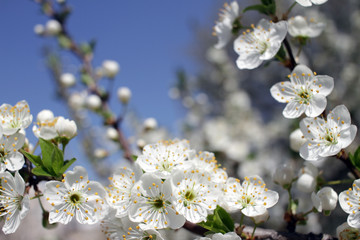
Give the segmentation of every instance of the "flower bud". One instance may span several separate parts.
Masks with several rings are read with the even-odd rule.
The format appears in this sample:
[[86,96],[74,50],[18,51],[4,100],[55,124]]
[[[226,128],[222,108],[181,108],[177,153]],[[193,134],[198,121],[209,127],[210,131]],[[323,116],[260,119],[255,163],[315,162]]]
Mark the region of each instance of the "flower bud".
[[139,149],[143,149],[144,148],[146,144],[145,140],[141,139],[138,139],[136,143]]
[[157,128],[157,123],[156,119],[152,118],[147,118],[146,120],[145,118],[144,124],[144,128],[147,130],[152,130]]
[[261,215],[260,215],[253,217],[252,218],[255,224],[259,224],[265,222],[269,219],[269,214],[267,210],[266,211],[266,212]]
[[62,29],[61,24],[57,21],[53,19],[49,20],[46,24],[45,29],[46,29],[46,33],[50,35],[56,35],[60,33]]
[[120,68],[119,64],[115,61],[111,60],[105,60],[102,65],[103,71],[103,73],[106,77],[113,78],[116,76],[120,69]]
[[308,174],[316,178],[319,174],[318,170],[316,166],[309,162],[305,162],[304,167],[300,169],[299,175],[307,173]]
[[303,134],[300,129],[297,129],[291,133],[290,136],[290,147],[293,151],[298,152],[303,144],[307,141],[304,137]]
[[107,127],[106,134],[107,138],[111,140],[117,140],[119,135],[118,134],[117,130],[115,128],[111,127],[109,127],[108,129]]
[[37,24],[34,26],[34,30],[35,34],[39,35],[43,35],[45,32],[45,27],[41,24]]
[[54,117],[54,115],[52,111],[50,110],[45,109],[41,111],[40,111],[37,116],[37,122],[41,123],[44,122],[52,120]]
[[122,87],[118,89],[117,94],[117,95],[119,99],[123,104],[127,104],[130,99],[132,94],[130,89],[126,87]]
[[77,127],[74,121],[73,120],[65,119],[62,117],[58,117],[57,121],[55,125],[55,128],[57,132],[60,137],[65,137],[69,139],[71,139],[77,135]]
[[294,178],[295,173],[291,165],[285,164],[277,168],[273,176],[273,181],[278,184],[284,187],[284,185],[290,184]]
[[298,190],[302,191],[303,192],[308,193],[313,192],[316,186],[316,178],[313,176],[309,174],[305,173],[300,176],[297,181],[297,186]]
[[102,102],[99,96],[95,95],[91,95],[86,98],[86,106],[91,109],[95,110],[101,107],[101,104]]
[[102,159],[108,156],[109,154],[107,153],[109,152],[104,149],[98,148],[94,150],[94,156],[99,159]]
[[69,99],[69,103],[70,107],[77,110],[83,107],[85,103],[85,96],[79,93],[74,93],[70,95]]
[[312,193],[311,198],[315,208],[320,212],[323,211],[331,211],[335,209],[337,204],[338,196],[336,192],[330,187],[324,187],[315,194],[314,192]]
[[62,85],[66,87],[70,87],[74,85],[76,82],[76,80],[74,75],[70,73],[63,73],[60,77],[60,81]]

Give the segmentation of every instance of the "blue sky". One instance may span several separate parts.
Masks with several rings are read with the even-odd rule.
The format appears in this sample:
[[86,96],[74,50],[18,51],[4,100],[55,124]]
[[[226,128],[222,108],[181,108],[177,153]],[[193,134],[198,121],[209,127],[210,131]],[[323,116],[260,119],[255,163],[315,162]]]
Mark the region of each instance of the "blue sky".
[[[192,0],[170,1],[166,0],[150,1],[88,0],[84,1],[74,0],[68,0],[69,4],[73,7],[73,13],[69,19],[68,28],[75,39],[80,42],[96,38],[98,42],[94,60],[95,66],[100,64],[104,59],[113,59],[119,62],[121,66],[121,72],[116,79],[115,86],[128,86],[133,92],[131,106],[136,108],[141,117],[156,117],[160,123],[168,127],[172,127],[175,120],[181,116],[180,106],[169,99],[167,93],[169,88],[174,82],[176,68],[181,67],[192,70],[196,69],[195,64],[190,57],[188,45],[193,41],[192,23],[196,22],[209,27],[210,35],[212,24],[216,20],[211,18],[214,9],[223,3],[206,0]],[[45,108],[52,109],[56,115],[66,114],[65,108],[56,101],[54,94],[54,86],[45,67],[40,48],[45,44],[57,45],[48,38],[40,38],[33,33],[33,26],[38,23],[45,24],[47,19],[40,12],[38,5],[31,1],[11,0],[13,1],[2,1],[0,11],[0,27],[2,31],[0,42],[0,73],[2,86],[1,103],[6,102],[12,104],[25,98],[29,103],[34,117],[41,110]],[[79,65],[78,61],[69,57],[64,57],[68,67],[64,69],[74,73]]]

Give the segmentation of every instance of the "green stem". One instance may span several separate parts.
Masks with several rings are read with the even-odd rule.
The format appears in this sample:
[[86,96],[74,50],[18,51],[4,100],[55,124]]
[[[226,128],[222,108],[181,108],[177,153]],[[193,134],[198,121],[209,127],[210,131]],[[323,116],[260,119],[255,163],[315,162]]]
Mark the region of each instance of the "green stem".
[[240,222],[240,226],[242,226],[244,218],[244,214],[242,214],[241,217]]
[[342,180],[339,180],[329,181],[324,184],[326,185],[336,185],[346,183],[351,183],[355,180],[351,179],[346,179]]
[[31,154],[34,154],[35,151],[39,145],[39,141],[38,140],[32,151],[31,150]]
[[38,194],[40,195],[37,195],[33,197],[30,198],[30,200],[37,199],[43,196],[43,194]]
[[255,229],[256,231],[257,226],[256,222],[252,232],[251,239],[254,239]]
[[288,207],[288,211],[291,212],[292,212],[291,209],[292,196],[291,195],[291,190],[289,187],[287,190],[289,196],[288,200],[289,198],[288,202],[289,200]]
[[47,212],[46,211],[43,206],[40,198],[38,196],[37,200],[38,198],[39,204],[43,212]]
[[292,10],[295,6],[297,3],[298,2],[294,2],[289,8],[286,12],[285,14],[286,18],[287,18],[289,14],[290,14]]
[[299,57],[301,53],[303,46],[302,44],[301,44],[297,52],[296,57]]
[[315,207],[313,208],[312,209],[308,211],[303,214],[304,217],[313,212],[317,211]]

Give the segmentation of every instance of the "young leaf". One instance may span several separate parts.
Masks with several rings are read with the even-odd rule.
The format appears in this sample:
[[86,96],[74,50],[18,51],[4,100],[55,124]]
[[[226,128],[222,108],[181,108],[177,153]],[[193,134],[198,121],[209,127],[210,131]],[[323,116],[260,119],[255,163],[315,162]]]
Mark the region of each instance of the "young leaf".
[[54,147],[54,149],[52,153],[52,168],[56,175],[58,176],[62,174],[61,169],[63,167],[64,163],[63,152],[59,149],[56,147]]
[[234,222],[230,215],[224,209],[219,206],[217,206],[217,208],[215,210],[216,215],[217,215],[222,222],[222,224],[230,231],[228,232],[234,231]]
[[73,159],[67,160],[63,163],[65,163],[60,170],[59,173],[62,174],[76,161],[76,158],[71,158]]
[[53,151],[55,147],[50,141],[45,140],[41,138],[39,138],[39,140],[42,156],[42,164],[45,168],[49,170],[52,169],[52,157]]
[[41,166],[42,164],[41,157],[36,155],[31,154],[21,149],[20,151],[21,151],[24,156],[36,166]]
[[45,176],[52,177],[53,175],[53,174],[48,172],[48,170],[40,166],[38,167],[36,167],[32,169],[32,173],[35,175],[40,176]]

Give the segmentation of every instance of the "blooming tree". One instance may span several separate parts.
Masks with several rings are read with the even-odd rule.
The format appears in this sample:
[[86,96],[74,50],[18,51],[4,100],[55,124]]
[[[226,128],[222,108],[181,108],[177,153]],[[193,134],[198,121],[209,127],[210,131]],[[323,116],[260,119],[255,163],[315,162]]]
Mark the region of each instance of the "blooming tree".
[[[120,65],[114,60],[104,60],[100,69],[94,70],[91,60],[93,56],[94,43],[77,44],[67,31],[65,25],[70,9],[65,1],[37,0],[43,12],[49,19],[45,26],[37,25],[34,30],[38,35],[57,38],[62,49],[75,55],[83,65],[79,71],[84,91],[79,93],[71,89],[78,81],[74,75],[59,71],[59,60],[53,55],[48,55],[49,66],[58,84],[61,96],[69,106],[75,121],[56,115],[50,110],[44,110],[38,113],[35,122],[27,102],[23,99],[14,105],[3,103],[0,108],[0,215],[4,222],[2,230],[5,234],[11,234],[21,228],[21,222],[31,211],[29,202],[37,198],[41,207],[44,227],[51,228],[56,224],[73,224],[74,219],[81,224],[100,224],[106,239],[165,239],[164,230],[174,231],[181,228],[198,235],[195,239],[308,239],[309,235],[296,232],[298,225],[306,224],[311,214],[322,213],[328,217],[338,204],[348,214],[347,223],[338,227],[337,234],[340,239],[359,239],[360,147],[352,154],[345,149],[356,139],[357,127],[352,124],[350,112],[344,104],[329,108],[327,99],[334,89],[334,79],[327,75],[319,75],[315,72],[316,64],[311,69],[299,58],[302,48],[310,44],[308,38],[318,37],[326,26],[300,16],[290,17],[291,13],[296,4],[306,7],[323,4],[326,0],[291,0],[292,4],[285,13],[279,14],[279,0],[262,0],[254,5],[240,7],[237,1],[225,5],[214,28],[218,41],[213,50],[208,53],[210,60],[226,69],[229,76],[240,69],[253,69],[265,67],[271,60],[288,70],[287,79],[275,84],[269,89],[269,93],[276,101],[287,104],[282,115],[289,121],[295,120],[298,129],[291,134],[291,147],[305,161],[297,175],[291,163],[272,167],[274,182],[282,188],[277,191],[268,189],[265,178],[251,172],[254,166],[242,164],[240,174],[247,173],[243,178],[236,178],[235,172],[224,167],[227,163],[222,158],[238,161],[251,155],[250,146],[273,148],[260,140],[264,130],[255,126],[249,130],[242,126],[240,132],[247,134],[245,142],[235,138],[237,131],[227,126],[228,119],[238,122],[239,118],[233,116],[234,106],[251,113],[244,102],[251,101],[243,91],[231,92],[226,107],[226,117],[219,117],[204,124],[203,135],[209,137],[205,144],[215,152],[195,150],[191,141],[177,139],[156,141],[154,135],[164,136],[154,118],[145,120],[136,143],[131,145],[123,130],[122,121],[132,94],[128,87],[118,88],[117,96],[124,110],[119,116],[109,107],[109,92],[103,90],[98,80],[103,78],[112,81],[120,71]],[[79,132],[86,132],[84,120],[79,113],[85,110],[96,113],[103,121],[107,138],[117,144],[131,167],[112,169],[107,186],[99,181],[90,180],[86,168],[74,165],[76,158],[65,159],[66,147]],[[313,164],[331,156],[331,161],[343,161],[349,173],[349,179],[330,180]],[[265,223],[269,220],[278,222],[272,210],[286,193],[288,201],[279,205],[286,206],[283,217],[288,233],[281,233],[274,229],[257,229],[258,225]],[[243,20],[249,11],[256,11],[264,15],[256,25],[245,26]],[[228,63],[230,59],[220,53],[232,41],[234,52],[240,55],[231,63],[239,68],[235,70]],[[100,160],[108,155],[107,150],[88,147],[88,158]],[[331,185],[352,182],[352,186],[338,195]],[[33,146],[26,137],[26,129],[33,123],[32,132],[39,141]],[[185,107],[197,107],[189,96],[183,96]],[[201,105],[209,101],[206,95],[198,95],[197,104]],[[299,191],[312,194],[301,198],[293,192],[295,184]],[[310,207],[306,212],[300,208],[299,200],[304,200]],[[322,233],[317,235],[311,235],[313,239],[333,238]],[[172,96],[186,95],[178,89],[173,89]],[[249,114],[248,122],[255,123],[257,116]],[[293,53],[293,47],[299,47],[297,57]],[[91,139],[90,135],[82,134],[84,139]],[[294,42],[290,43],[288,34],[293,37]],[[44,207],[42,202],[48,202],[48,208]],[[233,90],[231,83],[226,89]],[[96,161],[90,161],[97,168]]]

